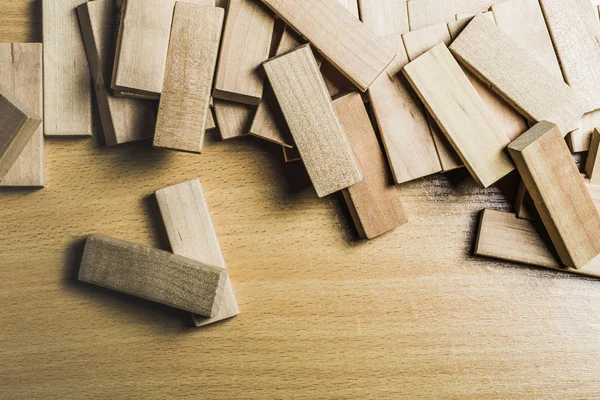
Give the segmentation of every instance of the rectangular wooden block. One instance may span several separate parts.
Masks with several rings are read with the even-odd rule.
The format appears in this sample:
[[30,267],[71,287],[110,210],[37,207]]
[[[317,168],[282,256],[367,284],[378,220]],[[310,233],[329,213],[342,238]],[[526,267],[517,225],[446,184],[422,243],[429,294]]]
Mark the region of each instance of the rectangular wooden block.
[[198,153],[202,151],[209,109],[211,92],[216,64],[224,16],[224,12],[221,8],[181,2],[177,2],[175,6],[165,73],[165,79],[159,107],[153,146]]
[[579,269],[583,267],[600,253],[600,216],[594,205],[557,125],[545,121],[539,123],[509,145],[508,149],[531,196],[543,222],[562,261],[566,266]]
[[251,125],[256,108],[248,105],[232,102],[222,100],[214,99],[214,110],[218,129],[222,140],[227,140],[245,136],[249,134],[249,130]]
[[400,201],[397,190],[390,182],[387,164],[359,92],[354,92],[336,99],[333,103],[341,124],[360,165],[364,177],[363,181],[343,190],[343,194],[352,216],[355,225],[361,237],[368,239],[372,239],[392,230],[409,221]]
[[597,129],[595,129],[592,135],[591,139],[591,143],[585,166],[585,171],[591,183],[600,183],[600,162],[597,161],[600,155],[599,151],[600,143],[600,131]]
[[[205,197],[199,179],[193,180],[159,190],[155,193],[173,253],[188,258],[211,265],[223,268],[226,267]],[[196,326],[203,326],[239,315],[239,308],[228,276],[224,289],[219,310],[214,317],[208,318],[197,315],[192,315]]]
[[228,278],[227,270],[163,251],[137,245],[103,235],[94,234],[87,237],[78,280],[187,311],[211,317],[216,316],[220,309],[224,287]]
[[[451,22],[446,25],[450,33],[451,39],[454,40],[461,33],[477,14],[473,14],[473,15],[466,17],[459,18],[457,14],[457,20]],[[488,11],[487,12],[480,13],[490,19],[490,21],[495,23],[495,21],[493,13]]]
[[43,61],[44,87],[44,135],[49,136],[92,136],[92,86],[88,64],[82,38],[77,19],[76,8],[87,0],[42,0]]
[[116,97],[111,94],[110,85],[115,49],[116,11],[113,0],[96,0],[80,5],[77,9],[81,29],[96,96],[104,137],[107,145],[111,146],[144,139],[152,137],[154,131],[155,119],[154,103],[150,101]]
[[448,23],[455,20],[454,1],[452,0],[408,0],[407,3],[408,13],[408,17],[411,31],[440,23]]
[[[0,86],[20,100],[30,109],[38,115],[43,115],[42,43],[0,43]],[[44,147],[43,124],[39,124],[37,129],[12,166],[0,182],[0,187],[44,187]]]
[[404,69],[404,73],[469,170],[474,179],[486,188],[514,170],[514,166],[504,151],[509,140],[500,128],[461,68],[443,43],[432,49],[407,65]]
[[304,45],[293,51],[270,60],[264,64],[266,72],[306,168],[319,197],[323,197],[362,181],[362,175],[352,150],[349,145],[334,109],[332,102],[309,45]]
[[359,21],[337,0],[261,0],[295,30],[308,40],[324,57],[362,91],[364,92],[385,69],[395,56],[393,51],[372,32]]
[[409,26],[407,6],[407,0],[359,0],[360,13],[362,22],[378,36],[383,37],[404,33],[409,31]]
[[530,121],[534,122],[547,120],[558,125],[564,135],[577,128],[578,121],[585,110],[582,98],[559,78],[551,73],[515,41],[484,16],[478,14],[451,45],[450,49],[457,59]]

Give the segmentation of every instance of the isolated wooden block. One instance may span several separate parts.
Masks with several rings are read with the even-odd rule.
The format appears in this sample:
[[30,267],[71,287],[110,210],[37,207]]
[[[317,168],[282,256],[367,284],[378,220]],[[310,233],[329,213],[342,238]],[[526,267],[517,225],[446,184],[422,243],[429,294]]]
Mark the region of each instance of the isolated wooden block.
[[318,196],[322,197],[362,181],[361,172],[341,126],[309,45],[304,45],[293,51],[270,60],[263,65],[287,123]]
[[404,33],[409,31],[409,26],[407,6],[407,0],[359,0],[360,13],[362,22],[378,36],[383,37]]
[[600,183],[600,162],[597,161],[600,155],[599,151],[600,141],[600,131],[597,129],[595,129],[592,135],[590,147],[585,166],[585,171],[591,183]]
[[216,316],[220,309],[222,302],[223,291],[228,278],[227,270],[163,251],[145,247],[102,235],[94,234],[87,237],[78,280],[194,313],[212,317]]
[[600,215],[594,205],[557,125],[545,121],[537,124],[507,147],[530,194],[563,263],[571,268],[582,268],[600,253]]
[[484,187],[488,187],[513,170],[514,166],[504,151],[509,140],[500,128],[461,68],[449,52],[443,42],[407,65],[403,70],[406,76],[477,182]]
[[454,4],[454,0],[408,0],[407,2],[409,25],[411,31],[440,23],[448,23],[455,20]]
[[[42,44],[36,43],[0,43],[0,86],[9,93],[20,100],[30,109],[38,115],[43,115],[43,88],[42,65]],[[12,166],[0,182],[0,187],[44,187],[44,147],[43,124],[39,124],[37,129]]]
[[214,110],[218,129],[222,140],[232,139],[248,135],[256,108],[248,105],[232,102],[222,100],[214,99]]
[[563,136],[575,129],[584,111],[583,101],[577,93],[560,79],[552,74],[514,40],[484,16],[478,14],[451,45],[450,49],[457,59],[499,94],[518,111],[530,121],[534,122],[547,120],[556,124],[560,127]]
[[105,140],[107,145],[111,146],[152,137],[154,131],[155,119],[154,103],[149,101],[116,97],[111,94],[110,85],[115,49],[116,11],[113,0],[95,0],[83,4],[77,8],[78,16],[92,78],[94,83],[94,88]]
[[295,30],[308,40],[324,57],[362,91],[364,92],[394,58],[394,52],[357,19],[341,4],[336,0],[261,0]]
[[49,136],[92,136],[92,86],[88,64],[77,19],[76,8],[87,0],[42,0],[42,9],[43,64],[44,84],[44,135]]
[[[155,193],[173,253],[197,261],[222,268],[226,267],[205,197],[199,179],[193,180],[159,190]],[[223,290],[223,294],[219,310],[214,317],[208,318],[197,315],[192,315],[196,326],[203,326],[236,316],[240,311],[228,276]]]

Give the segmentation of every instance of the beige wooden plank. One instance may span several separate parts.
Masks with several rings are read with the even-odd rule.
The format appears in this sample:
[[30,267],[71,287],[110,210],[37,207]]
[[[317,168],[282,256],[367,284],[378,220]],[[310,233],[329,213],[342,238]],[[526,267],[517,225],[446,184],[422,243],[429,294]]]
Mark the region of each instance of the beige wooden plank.
[[228,278],[227,270],[163,251],[145,247],[103,235],[93,234],[87,238],[78,278],[81,281],[170,306],[183,310],[212,317],[216,316],[221,306],[224,287]]
[[593,133],[591,138],[591,142],[588,155],[586,161],[585,167],[585,171],[591,183],[595,184],[600,183],[600,162],[597,161],[600,155],[599,151],[600,141],[600,131],[596,128]]
[[391,185],[387,164],[359,92],[353,92],[334,100],[333,104],[341,124],[360,165],[364,177],[363,181],[343,190],[343,194],[352,216],[355,225],[361,237],[367,239],[372,239],[392,230],[408,222],[408,218],[399,198],[397,188]]
[[360,13],[362,22],[378,36],[383,37],[404,33],[409,31],[409,26],[407,6],[407,0],[359,0]]
[[217,126],[222,140],[232,139],[248,135],[256,108],[248,105],[221,100],[214,99],[214,110]]
[[546,227],[563,263],[571,268],[582,268],[600,253],[600,215],[596,209],[588,191],[557,126],[545,121],[537,124],[523,135],[509,145],[508,149],[531,196],[543,222]]
[[440,23],[448,23],[455,20],[454,4],[453,0],[408,0],[407,5],[409,25],[411,31]]
[[335,112],[332,102],[309,45],[304,45],[291,52],[272,59],[264,64],[266,72],[306,168],[319,197],[323,197],[362,181],[362,174]]
[[[201,262],[227,269],[221,250],[212,220],[200,181],[196,179],[159,190],[155,193],[173,253],[185,257]],[[236,316],[240,312],[231,283],[229,276],[224,287],[220,309],[214,317],[208,318],[194,314],[193,318],[196,326],[203,326]]]
[[424,103],[463,161],[476,181],[484,187],[490,186],[515,168],[504,150],[509,141],[508,137],[499,127],[485,104],[445,45],[441,43],[404,67],[404,72]]
[[250,105],[258,105],[262,97],[265,76],[261,64],[268,59],[275,19],[267,9],[257,0],[230,0],[229,3],[216,75],[213,96],[219,99],[238,102]]
[[484,16],[478,15],[472,21],[452,43],[450,49],[460,62],[501,96],[527,119],[532,122],[547,120],[557,124],[564,135],[576,128],[578,122],[584,111],[583,101],[574,90],[557,77],[549,72],[533,57],[514,40]]
[[92,86],[89,69],[75,10],[80,5],[86,0],[42,0],[43,38],[44,110],[44,135],[49,136],[92,136]]
[[304,37],[334,66],[362,91],[365,91],[394,58],[394,52],[357,19],[337,0],[305,0],[301,2],[294,0],[261,0],[285,21],[290,26]]
[[154,103],[150,101],[116,97],[111,93],[110,85],[115,49],[116,11],[113,0],[97,0],[81,4],[77,9],[81,29],[90,69],[104,136],[107,145],[111,146],[152,137],[154,131],[155,119]]
[[[0,43],[0,87],[17,98],[38,115],[43,115],[43,89],[42,66],[42,44],[36,43]],[[40,124],[8,172],[0,182],[0,186],[23,187],[44,187],[44,147],[43,124]]]

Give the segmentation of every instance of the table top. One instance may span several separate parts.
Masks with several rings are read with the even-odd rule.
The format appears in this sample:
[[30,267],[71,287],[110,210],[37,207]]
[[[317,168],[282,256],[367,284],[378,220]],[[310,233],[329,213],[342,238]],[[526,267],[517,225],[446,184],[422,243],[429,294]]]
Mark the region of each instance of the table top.
[[[490,190],[479,189],[464,170],[424,179],[397,188],[410,216],[410,223],[374,241],[359,241],[341,196],[317,199],[300,164],[284,165],[280,148],[249,138],[220,143],[212,134],[202,156],[152,149],[148,142],[108,149],[94,139],[48,139],[46,145],[47,187],[42,190],[0,189],[0,398],[15,399],[50,398],[118,398],[167,399],[176,397],[246,399],[283,398],[520,398],[592,398],[600,392],[597,363],[600,358],[600,281],[471,256],[479,211],[487,207],[509,210],[517,183],[514,174]],[[202,329],[190,328],[188,314],[76,282],[84,236],[96,232],[163,249],[169,248],[153,194],[154,190],[194,178],[202,181],[241,310],[239,317]],[[40,1],[0,0],[0,41],[40,41]],[[457,1],[457,13],[475,5],[484,9],[490,0]]]

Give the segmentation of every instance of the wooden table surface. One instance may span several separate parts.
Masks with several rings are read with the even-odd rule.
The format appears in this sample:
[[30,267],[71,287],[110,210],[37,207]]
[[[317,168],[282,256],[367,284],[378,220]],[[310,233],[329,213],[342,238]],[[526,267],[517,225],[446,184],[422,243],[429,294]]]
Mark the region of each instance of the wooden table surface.
[[[59,399],[107,398],[169,399],[174,397],[240,399],[289,398],[309,399],[374,398],[591,398],[599,395],[598,364],[600,357],[600,281],[471,256],[479,210],[490,207],[509,210],[514,192],[514,175],[490,190],[479,189],[464,171],[422,180],[399,187],[411,223],[372,242],[359,242],[340,195],[318,200],[298,165],[284,166],[279,148],[249,138],[223,143],[211,137],[202,156],[151,149],[150,142],[108,150],[95,139],[47,140],[47,187],[42,190],[1,190],[0,200],[0,399],[52,398]],[[85,235],[96,231],[154,247],[169,249],[153,193],[157,189],[198,176],[203,184],[242,312],[237,318],[201,330],[190,328],[187,314],[79,283],[75,280]],[[0,0],[0,41],[40,41],[40,1]],[[488,6],[490,1],[458,1],[457,13]]]

